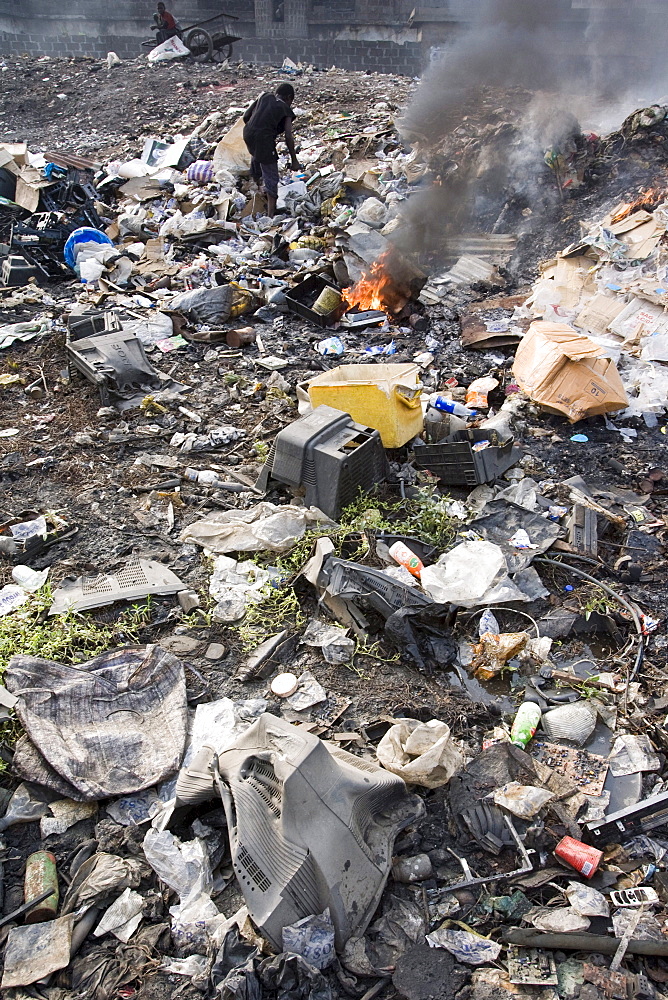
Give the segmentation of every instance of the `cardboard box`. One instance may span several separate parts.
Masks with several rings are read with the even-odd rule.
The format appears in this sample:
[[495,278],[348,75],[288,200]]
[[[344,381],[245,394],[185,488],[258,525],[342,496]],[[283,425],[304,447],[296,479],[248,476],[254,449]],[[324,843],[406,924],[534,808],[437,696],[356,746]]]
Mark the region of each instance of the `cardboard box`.
[[517,349],[513,371],[519,386],[533,400],[550,411],[564,414],[571,423],[587,417],[623,409],[628,406],[628,400],[615,364],[603,355],[603,351],[589,338],[578,333],[568,325],[535,320],[531,325]]

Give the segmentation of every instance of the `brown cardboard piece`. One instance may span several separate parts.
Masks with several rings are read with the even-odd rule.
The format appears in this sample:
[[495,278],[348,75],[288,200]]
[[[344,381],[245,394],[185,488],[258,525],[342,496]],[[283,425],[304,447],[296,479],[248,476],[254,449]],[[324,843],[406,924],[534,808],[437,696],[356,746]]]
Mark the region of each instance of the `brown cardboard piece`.
[[662,307],[650,303],[643,298],[635,297],[629,301],[610,324],[610,330],[617,335],[624,338],[624,343],[632,344],[637,343],[642,339],[655,333],[668,333],[668,314]]
[[36,212],[39,204],[40,192],[43,188],[52,186],[54,182],[43,178],[41,171],[31,167],[23,167],[17,177],[14,202],[31,213]]
[[625,308],[626,304],[621,296],[613,296],[602,293],[598,293],[589,300],[577,317],[574,322],[576,326],[586,331],[602,336],[607,332],[610,325]]
[[7,154],[14,162],[18,168],[25,167],[28,162],[28,157],[27,144],[24,142],[13,143],[9,142],[0,143],[0,151]]
[[532,399],[550,411],[564,414],[571,423],[590,416],[616,411],[628,407],[628,400],[616,366],[591,339],[578,333],[568,325],[535,320],[517,348],[513,369],[518,385]]
[[591,272],[593,264],[589,258],[583,257],[576,257],[570,258],[558,257],[554,273],[555,293],[555,300],[562,309],[571,310],[577,308],[584,295],[593,293],[595,287]]

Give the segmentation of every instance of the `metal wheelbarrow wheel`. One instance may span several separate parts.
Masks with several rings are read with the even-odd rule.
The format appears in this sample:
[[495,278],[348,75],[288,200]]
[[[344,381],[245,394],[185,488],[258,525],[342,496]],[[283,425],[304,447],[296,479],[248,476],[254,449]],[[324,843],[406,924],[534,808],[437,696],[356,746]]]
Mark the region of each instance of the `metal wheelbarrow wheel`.
[[187,35],[185,39],[185,44],[195,59],[200,62],[213,61],[214,46],[212,37],[207,31],[201,28],[193,28]]
[[225,44],[214,49],[213,56],[214,61],[222,63],[226,60],[231,58],[233,48],[232,44]]

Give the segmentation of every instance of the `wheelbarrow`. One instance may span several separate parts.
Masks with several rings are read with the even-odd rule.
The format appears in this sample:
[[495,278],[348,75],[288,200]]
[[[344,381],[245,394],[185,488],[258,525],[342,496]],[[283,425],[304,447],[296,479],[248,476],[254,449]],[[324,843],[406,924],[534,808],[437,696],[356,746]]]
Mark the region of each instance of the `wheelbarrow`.
[[[201,62],[223,62],[231,57],[233,43],[243,38],[232,33],[231,26],[226,25],[226,20],[235,21],[240,19],[232,14],[220,13],[203,21],[183,29],[179,28],[177,33],[196,61]],[[222,19],[222,25],[220,29],[211,30],[203,27],[218,19]],[[142,48],[150,49],[154,47],[156,43],[153,39],[142,42]]]
[[[197,24],[184,32],[184,43],[196,60],[202,62],[222,62],[232,57],[233,43],[240,40],[242,36],[233,35],[224,25],[223,30],[210,31]],[[231,15],[215,15],[222,18],[229,17],[238,21]],[[209,23],[205,20],[202,24]]]

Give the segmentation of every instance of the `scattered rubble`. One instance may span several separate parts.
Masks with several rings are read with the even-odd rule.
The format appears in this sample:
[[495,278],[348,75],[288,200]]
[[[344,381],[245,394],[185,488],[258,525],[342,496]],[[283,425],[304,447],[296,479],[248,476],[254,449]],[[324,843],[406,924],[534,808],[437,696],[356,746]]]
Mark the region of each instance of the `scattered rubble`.
[[100,1000],[121,996],[384,997],[658,997],[668,983],[665,579],[665,419],[668,403],[665,239],[668,221],[664,142],[668,108],[641,109],[610,136],[582,137],[567,164],[548,154],[540,183],[560,188],[539,223],[506,193],[465,236],[446,225],[440,247],[407,247],[400,238],[407,205],[448,171],[514,132],[473,119],[443,147],[401,132],[399,116],[411,82],[285,65],[295,84],[300,170],[290,175],[282,158],[278,215],[268,218],[240,136],[240,114],[274,76],[239,67],[16,59],[29,81],[41,72],[71,76],[72,92],[117,73],[152,88],[180,83],[170,124],[147,112],[148,135],[121,132],[121,103],[70,151],[50,127],[39,140],[39,116],[17,136],[17,81],[11,81],[0,146],[0,395],[0,662],[6,687],[0,687],[3,987]]

